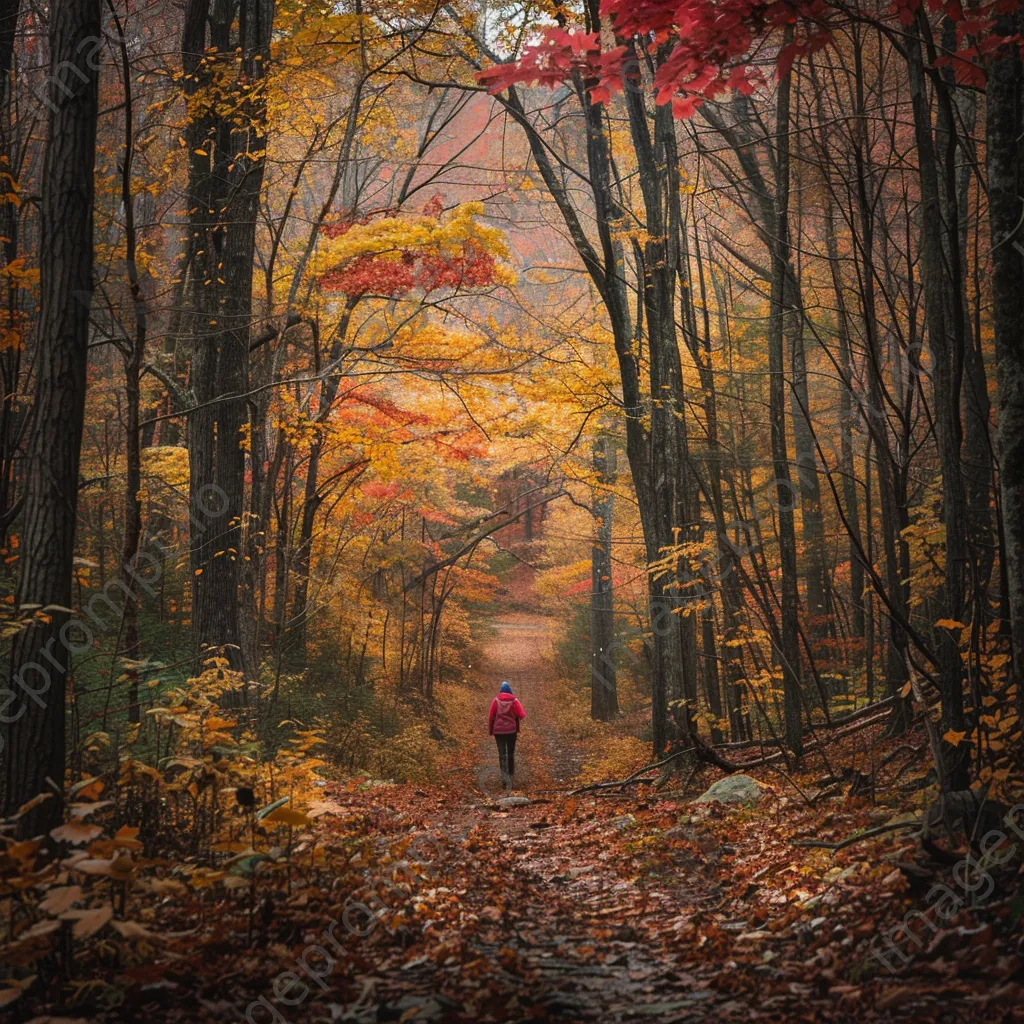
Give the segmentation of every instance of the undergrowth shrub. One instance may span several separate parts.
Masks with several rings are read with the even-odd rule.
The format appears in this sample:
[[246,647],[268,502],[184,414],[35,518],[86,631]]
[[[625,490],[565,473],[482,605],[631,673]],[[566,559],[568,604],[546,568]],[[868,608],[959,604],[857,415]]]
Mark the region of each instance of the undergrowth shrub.
[[579,781],[584,784],[600,781],[624,778],[650,762],[651,749],[650,744],[636,737],[628,736],[608,736],[602,743],[594,745],[592,755],[586,758],[580,772]]
[[[376,778],[401,782],[423,783],[432,781],[436,774],[441,743],[431,735],[431,725],[420,720],[409,723],[410,714],[405,712],[383,721],[361,711],[353,721],[336,722],[328,727],[326,735],[328,755],[333,765],[346,774],[364,772]],[[407,724],[401,724],[403,717]]]
[[612,735],[613,727],[611,723],[606,723],[592,719],[590,711],[591,699],[590,689],[578,689],[565,679],[558,682],[559,693],[554,703],[554,726],[561,738],[570,742],[585,742]]
[[552,653],[554,666],[559,675],[568,679],[584,679],[588,677],[590,661],[590,621],[589,606],[579,602],[571,602],[558,610],[558,628],[552,636]]

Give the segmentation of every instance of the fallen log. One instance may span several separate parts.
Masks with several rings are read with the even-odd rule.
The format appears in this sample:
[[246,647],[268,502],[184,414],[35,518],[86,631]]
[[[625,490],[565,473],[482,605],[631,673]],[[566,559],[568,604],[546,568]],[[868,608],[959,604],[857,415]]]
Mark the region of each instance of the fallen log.
[[[850,727],[828,737],[830,742],[837,740],[880,722],[888,717],[888,710],[875,717],[856,722]],[[747,762],[741,762],[735,765],[733,771],[746,771],[750,769],[770,764],[784,758],[783,753],[777,752],[759,759]],[[813,737],[805,746],[805,753],[816,749],[822,745],[822,740]]]
[[[890,697],[875,702],[840,717],[833,718],[830,723],[813,723],[813,729],[832,731],[871,715],[883,710],[888,714],[896,698]],[[747,740],[714,744],[715,749],[722,750],[740,750],[766,746],[763,740]]]
[[855,835],[836,843],[829,843],[815,840],[801,841],[791,841],[791,845],[807,848],[827,849],[834,853],[846,848],[859,842],[882,834],[901,829],[912,829],[921,830],[921,822],[901,822],[899,823],[888,823]]
[[[785,759],[785,753],[780,751],[752,761],[742,762],[731,762],[718,753],[722,745],[713,746],[698,736],[693,738],[693,745],[680,748],[664,758],[643,767],[625,779],[590,784],[570,791],[567,795],[574,796],[583,793],[647,783],[655,783],[658,779],[644,777],[648,773],[664,766],[687,754],[693,754],[698,760],[715,766],[727,774],[744,772],[763,766],[772,767],[774,762]],[[888,708],[874,717],[852,722],[852,726],[829,736],[830,742],[839,739],[884,720],[889,714]],[[811,751],[821,746],[822,740],[813,737],[806,745],[805,751]]]
[[698,735],[690,735],[691,745],[681,746],[666,757],[643,767],[624,780],[590,784],[569,792],[570,796],[601,789],[621,787],[643,783],[652,783],[658,780],[651,778],[643,778],[647,773],[663,767],[690,753],[698,760],[716,766],[729,775],[743,770],[741,765],[735,765],[724,758],[709,744]]

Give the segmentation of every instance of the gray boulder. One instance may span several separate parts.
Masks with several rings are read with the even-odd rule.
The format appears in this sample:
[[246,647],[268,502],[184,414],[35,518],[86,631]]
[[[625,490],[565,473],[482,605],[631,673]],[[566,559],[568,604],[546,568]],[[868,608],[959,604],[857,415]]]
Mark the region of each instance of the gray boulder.
[[505,808],[516,807],[529,805],[531,801],[528,797],[522,796],[506,796],[497,800],[497,806]]
[[725,804],[738,804],[746,806],[752,806],[757,804],[763,794],[762,788],[756,780],[744,774],[733,774],[717,781],[712,785],[700,796],[696,798],[695,802],[705,804],[715,801]]

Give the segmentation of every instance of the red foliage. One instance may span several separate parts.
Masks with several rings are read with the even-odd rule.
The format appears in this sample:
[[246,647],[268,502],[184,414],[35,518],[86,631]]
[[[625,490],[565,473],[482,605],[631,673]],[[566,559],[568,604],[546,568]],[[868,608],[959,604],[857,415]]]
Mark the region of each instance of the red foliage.
[[493,282],[496,263],[495,258],[478,243],[471,239],[464,244],[462,254],[445,257],[427,255],[421,259],[416,281],[426,293],[443,288],[456,289],[462,287],[474,288],[485,287]]
[[[798,38],[779,52],[779,73],[784,73],[795,57],[826,45],[828,36],[818,27],[828,11],[821,0],[719,0],[714,5],[702,0],[602,0],[601,12],[612,18],[618,38],[650,39],[649,48],[652,53],[671,40],[671,50],[658,69],[654,85],[658,104],[672,103],[676,117],[690,117],[703,100],[732,88],[749,93],[760,79],[748,59],[756,41],[787,25],[800,26]],[[487,69],[477,77],[495,93],[517,82],[556,85],[578,72],[584,79],[593,102],[602,102],[621,90],[635,59],[624,44],[602,52],[598,34],[553,28],[546,30],[539,43],[526,47],[520,61]]]
[[422,210],[423,215],[430,217],[439,218],[444,208],[442,194],[435,194],[424,206]]
[[[354,296],[373,295],[392,298],[404,296],[417,287],[427,294],[441,289],[480,288],[495,282],[496,259],[474,240],[470,239],[464,243],[460,252],[444,256],[410,248],[397,253],[362,255],[323,275],[319,281],[326,292]],[[356,224],[369,224],[372,214],[357,221],[340,221],[324,226],[323,231],[327,237],[341,237]],[[423,216],[439,218],[444,209],[443,196],[437,194],[422,209]],[[394,211],[382,210],[379,214],[394,215]]]
[[[762,78],[751,62],[758,49],[786,27],[794,28],[794,41],[780,48],[776,57],[777,75],[785,76],[796,58],[827,46],[830,40],[827,27],[830,11],[827,0],[635,0],[601,0],[601,14],[611,18],[618,40],[646,41],[651,54],[672,43],[656,73],[654,85],[658,105],[671,102],[675,117],[690,118],[702,102],[730,89],[749,93]],[[553,27],[544,30],[539,41],[526,47],[517,62],[490,67],[476,76],[493,94],[518,83],[555,86],[579,74],[593,103],[606,102],[631,79],[630,66],[635,60],[625,44],[603,51],[599,34]],[[1002,38],[994,32],[994,18],[1018,8],[1021,0],[999,0],[971,9],[971,17],[965,19],[960,0],[927,0],[931,10],[943,10],[957,25],[958,52],[936,60],[953,66],[960,81],[981,87],[985,76],[981,58],[1005,43],[1019,43],[1017,38]],[[888,14],[906,27],[914,21],[922,0],[893,0]]]
[[368,481],[360,485],[359,490],[367,497],[380,501],[387,501],[396,497],[401,491],[401,485],[397,482],[392,482]]
[[[426,425],[431,422],[427,415],[411,411],[403,408],[384,396],[374,392],[367,388],[359,388],[355,396],[356,400],[364,406],[375,410],[386,421],[391,421],[407,426],[414,424]],[[365,415],[365,410],[359,414]]]
[[403,254],[401,261],[368,254],[357,257],[349,263],[322,276],[320,283],[326,292],[338,292],[350,296],[359,296],[369,293],[382,296],[395,297],[408,293],[415,284],[416,276],[414,267],[415,261]]

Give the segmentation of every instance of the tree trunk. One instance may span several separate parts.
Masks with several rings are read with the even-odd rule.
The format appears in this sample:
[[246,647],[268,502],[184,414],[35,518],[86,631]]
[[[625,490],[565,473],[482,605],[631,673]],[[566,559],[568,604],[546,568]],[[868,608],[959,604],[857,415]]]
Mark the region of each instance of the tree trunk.
[[[93,58],[101,30],[98,0],[65,0],[51,9],[50,48],[52,73],[48,99],[50,117],[43,172],[40,218],[40,307],[38,327],[37,383],[26,480],[26,509],[17,594],[17,604],[68,609],[72,600],[72,575],[85,395],[90,302],[92,293],[94,168],[98,97],[98,65]],[[67,636],[68,611],[52,610],[48,622],[36,621],[13,639],[10,663],[11,684],[17,695],[17,710],[5,706],[6,733],[4,809],[8,815],[38,793],[58,791],[23,818],[20,826],[28,836],[47,830],[62,819],[65,764],[65,688],[75,639]]]
[[[23,345],[14,345],[0,355],[0,477],[0,543],[7,546],[10,527],[20,511],[14,496],[15,461],[18,455],[18,438],[24,417],[19,400]],[[16,164],[18,158],[14,152],[14,133],[10,132],[12,118],[10,105],[15,36],[20,10],[20,0],[4,0],[0,7],[0,155],[9,167]],[[5,265],[9,266],[18,259],[19,211],[15,203],[5,202],[0,205],[0,244]],[[5,275],[5,319],[8,330],[17,330],[19,323],[19,285],[17,276]]]
[[[256,223],[265,163],[265,93],[257,87],[268,58],[274,0],[240,0],[237,12],[231,3],[189,0],[182,40],[182,59],[193,118],[186,131],[191,162],[187,202],[193,235],[193,354],[190,377],[196,406],[189,417],[192,602],[193,637],[200,660],[204,652],[221,652],[232,668],[253,674],[257,666],[245,665],[240,595],[245,479],[243,432],[248,423],[247,391]],[[224,98],[207,107],[203,89],[211,85],[220,64],[239,60],[239,74],[234,82],[217,81],[236,96],[237,106],[232,115]]]
[[810,402],[806,364],[804,317],[800,282],[788,258],[786,271],[790,278],[786,288],[786,299],[793,311],[784,318],[787,330],[792,380],[789,392],[794,448],[796,459],[801,523],[805,552],[806,611],[809,623],[809,630],[813,635],[822,636],[828,632],[828,578],[825,555],[824,523],[813,428],[810,418]]
[[[705,395],[705,411],[711,460],[709,473],[712,511],[717,535],[718,571],[722,609],[722,659],[725,671],[731,735],[735,741],[751,738],[743,703],[745,680],[740,632],[743,603],[736,552],[730,540],[725,512],[722,486],[724,477],[734,492],[735,488],[731,471],[725,469],[726,450],[719,437],[717,405],[711,356],[710,330],[705,330],[705,349],[701,365],[707,368],[707,379],[702,378]],[[732,339],[729,329],[727,292],[717,274],[712,272],[712,285],[716,295],[721,343],[732,349]],[[702,288],[703,306],[707,310],[707,301]]]
[[786,743],[797,757],[802,755],[801,678],[799,611],[794,514],[796,494],[791,481],[786,434],[786,396],[784,340],[787,322],[802,314],[791,306],[796,297],[788,295],[790,250],[788,222],[790,158],[789,119],[791,77],[788,73],[779,83],[777,103],[777,179],[774,218],[778,236],[772,249],[771,304],[768,343],[769,354],[771,446],[776,491],[781,573],[781,657],[784,686],[784,708]]
[[[139,657],[139,631],[138,627],[139,605],[138,596],[132,588],[136,585],[136,574],[140,572],[138,564],[139,547],[142,533],[141,470],[141,438],[139,426],[140,400],[140,365],[145,343],[145,320],[140,327],[137,323],[137,338],[132,352],[125,357],[126,415],[126,475],[124,499],[124,529],[121,556],[121,581],[124,592],[121,637],[121,654],[128,659],[135,660]],[[138,672],[130,665],[126,671],[128,682],[128,721],[137,724],[140,720]]]
[[10,76],[13,65],[13,58],[15,35],[20,12],[21,0],[1,0],[0,5],[0,107],[5,106],[9,95]]
[[[675,282],[680,276],[688,282],[689,268],[682,265],[680,247],[682,225],[679,204],[679,163],[670,106],[655,107],[653,138],[643,92],[628,88],[626,98],[631,133],[638,164],[638,180],[643,196],[647,235],[642,246],[635,247],[647,329],[650,384],[650,442],[649,477],[653,506],[646,535],[649,564],[664,560],[669,553],[699,537],[695,481],[690,467],[679,338],[676,322]],[[693,576],[685,555],[672,554],[673,565],[663,579],[653,579],[655,610],[651,624],[657,641],[661,632],[667,632],[666,641],[677,649],[661,653],[667,686],[666,699],[673,702],[675,724],[685,742],[692,732],[691,718],[697,699],[696,593],[686,585]]]
[[[857,123],[856,144],[854,148],[856,219],[851,215],[851,228],[859,219],[860,237],[855,249],[860,255],[860,292],[868,382],[868,400],[862,411],[877,461],[878,499],[881,515],[883,548],[885,556],[885,593],[891,605],[905,621],[909,616],[909,572],[902,571],[910,557],[902,531],[907,524],[906,469],[903,460],[893,458],[890,447],[890,433],[882,374],[884,361],[880,345],[876,303],[876,282],[874,213],[877,197],[869,160],[870,151],[866,133],[863,54],[859,38],[854,52]],[[888,695],[897,700],[889,724],[890,732],[897,734],[906,730],[910,720],[910,701],[899,696],[906,684],[906,632],[890,614],[886,655],[886,676]],[[870,480],[870,460],[866,454],[866,477]],[[908,428],[905,422],[901,424],[904,438]]]
[[323,436],[319,436],[311,443],[304,489],[301,521],[299,525],[299,535],[292,566],[295,577],[294,591],[288,639],[289,657],[297,667],[305,666],[307,653],[306,648],[310,610],[308,599],[312,549],[316,514],[322,501],[317,491],[320,457],[323,444]]
[[[132,70],[123,28],[119,25],[119,50],[124,98],[124,149],[121,160],[121,198],[125,220],[125,267],[134,320],[134,337],[122,344],[125,378],[126,428],[124,519],[120,577],[124,595],[120,642],[121,654],[133,662],[139,655],[139,600],[133,589],[137,582],[139,547],[142,535],[140,402],[141,398],[141,375],[147,339],[148,322],[146,303],[137,263],[138,233],[135,216],[135,196],[131,193],[135,135]],[[130,723],[140,723],[139,672],[129,664],[126,673],[128,684],[128,719]]]
[[849,551],[852,617],[851,628],[854,637],[863,639],[865,634],[864,568],[859,551],[862,542],[853,445],[852,429],[855,418],[852,393],[853,369],[848,314],[840,265],[833,204],[829,199],[825,213],[825,235],[836,305],[837,328],[841,379],[840,386],[840,431],[841,437],[840,468],[845,515],[850,528]]
[[[1024,159],[1024,70],[1017,46],[1013,43],[999,50],[993,59],[988,79],[986,111],[987,163],[992,272],[992,310],[999,395],[998,446],[1000,495],[1006,563],[1002,568],[1008,599],[1014,675],[1020,712],[1024,716],[1024,287],[1024,235],[1020,220]],[[1024,28],[1019,14],[1001,19],[998,29],[1007,36]]]
[[[962,623],[967,616],[965,596],[968,561],[966,526],[966,499],[961,463],[962,429],[960,407],[965,320],[960,301],[962,297],[955,188],[952,195],[940,193],[939,167],[925,83],[921,47],[927,24],[922,12],[918,12],[918,35],[908,39],[908,61],[922,203],[920,253],[928,337],[933,356],[934,410],[935,435],[942,478],[942,519],[946,530],[944,596],[945,618]],[[940,627],[937,631],[942,690],[942,730],[964,731],[963,669],[959,646],[959,629]],[[944,747],[948,785],[955,790],[967,788],[967,744]],[[952,169],[955,165],[956,131],[950,115],[940,113],[941,137],[945,144],[943,166],[951,169],[946,184],[952,183]],[[936,88],[940,112],[949,101],[941,85]]]
[[591,551],[592,576],[590,618],[591,676],[591,718],[608,722],[618,714],[618,706],[615,664],[609,653],[614,645],[614,617],[612,567],[612,543],[613,493],[610,488],[614,482],[616,467],[615,448],[600,436],[593,445],[593,464],[596,480],[593,497],[595,535]]
[[[503,103],[510,114],[525,131],[532,156],[566,226],[570,238],[608,315],[619,371],[625,418],[626,452],[637,497],[647,560],[651,564],[665,557],[665,549],[678,545],[685,517],[680,516],[678,506],[687,465],[680,441],[685,439],[682,417],[681,375],[678,349],[667,350],[662,338],[675,332],[671,288],[665,289],[664,267],[657,266],[659,253],[666,254],[666,235],[657,236],[657,222],[664,220],[661,211],[662,195],[657,202],[644,264],[636,269],[643,278],[643,298],[637,309],[646,312],[651,359],[650,394],[645,394],[640,372],[640,323],[634,333],[622,244],[611,227],[623,216],[613,186],[613,169],[606,133],[604,104],[591,102],[578,80],[574,82],[586,129],[587,176],[594,209],[598,246],[590,241],[562,178],[553,165],[550,152],[514,88],[509,89]],[[668,699],[686,691],[684,651],[695,683],[696,645],[685,638],[693,635],[693,615],[684,619],[668,605],[679,600],[671,591],[667,602],[662,582],[649,578],[648,593],[652,632],[651,654],[652,740],[656,753],[664,749],[669,739]],[[646,108],[642,102],[630,111],[631,129],[648,133]],[[673,165],[662,154],[661,171]],[[667,107],[661,109],[674,133]],[[667,310],[668,324],[662,319],[661,310]],[[673,389],[674,374],[681,384]],[[665,181],[656,174],[652,182]]]
[[[992,504],[993,490],[993,442],[990,429],[991,406],[982,344],[980,319],[972,324],[967,298],[968,236],[971,188],[976,173],[966,160],[953,169],[959,225],[959,262],[963,276],[961,286],[964,315],[963,394],[964,447],[962,459],[967,507],[967,529],[972,563],[975,567],[975,614],[981,616],[980,629],[986,628],[991,618],[987,593],[998,546],[998,539]],[[967,137],[974,137],[977,125],[977,100],[974,91],[953,89],[957,120]],[[944,46],[956,49],[956,30],[953,21],[947,20],[943,26]],[[976,316],[980,318],[982,305],[979,261],[975,261]],[[955,76],[950,68],[942,76],[955,87]]]
[[[342,377],[340,373],[330,373],[321,384],[316,419],[317,431],[310,445],[298,542],[295,549],[294,568],[296,577],[289,640],[290,655],[298,667],[306,665],[309,609],[308,602],[312,549],[316,516],[323,499],[318,490],[320,464],[326,439],[326,424],[337,397]],[[327,360],[327,366],[334,366],[342,359],[352,313],[359,300],[350,297],[343,312]],[[319,346],[312,372],[320,373]]]

